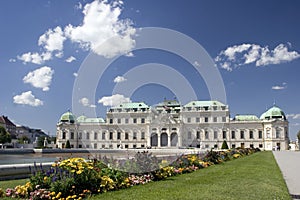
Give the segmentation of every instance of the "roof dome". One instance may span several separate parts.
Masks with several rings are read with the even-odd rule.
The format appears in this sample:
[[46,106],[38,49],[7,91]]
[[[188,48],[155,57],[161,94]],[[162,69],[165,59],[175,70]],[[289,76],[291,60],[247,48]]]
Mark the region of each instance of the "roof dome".
[[260,119],[282,119],[286,120],[286,117],[284,113],[279,107],[275,106],[274,106],[261,115]]
[[60,122],[64,122],[73,123],[75,122],[75,116],[69,111],[61,115],[60,120]]

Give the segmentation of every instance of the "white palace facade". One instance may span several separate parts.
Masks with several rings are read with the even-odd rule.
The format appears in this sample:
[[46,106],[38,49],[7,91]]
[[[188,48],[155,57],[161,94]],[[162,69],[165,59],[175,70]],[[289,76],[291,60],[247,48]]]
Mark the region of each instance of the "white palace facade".
[[262,114],[259,119],[256,115],[238,115],[231,119],[228,106],[218,101],[192,101],[185,105],[181,105],[177,100],[166,100],[154,107],[151,107],[142,102],[126,103],[110,108],[106,114],[106,119],[100,118],[90,118],[86,116],[80,116],[77,118],[69,111],[65,113],[61,116],[57,125],[57,144],[58,148],[65,148],[68,140],[72,148],[100,149],[155,148],[199,148],[204,150],[221,148],[223,141],[227,142],[229,148],[259,148],[263,150],[270,150],[277,148],[284,150],[288,149],[289,140],[288,133],[288,122],[283,111],[275,105]]

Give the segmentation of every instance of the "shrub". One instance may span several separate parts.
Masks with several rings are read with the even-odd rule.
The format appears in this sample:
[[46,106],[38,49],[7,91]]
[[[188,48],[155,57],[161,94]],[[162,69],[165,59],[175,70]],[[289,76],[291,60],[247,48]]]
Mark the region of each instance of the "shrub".
[[229,149],[228,145],[225,139],[222,144],[221,149]]

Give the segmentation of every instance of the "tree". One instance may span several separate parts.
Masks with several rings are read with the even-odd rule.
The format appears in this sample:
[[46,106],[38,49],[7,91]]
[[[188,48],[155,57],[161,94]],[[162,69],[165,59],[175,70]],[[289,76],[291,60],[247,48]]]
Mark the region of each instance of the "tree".
[[297,134],[298,141],[300,141],[300,129]]
[[68,149],[72,148],[71,147],[70,142],[71,141],[67,140],[65,148]]
[[221,150],[222,149],[229,149],[227,143],[225,139],[222,144]]
[[30,139],[26,136],[24,135],[19,138],[18,139],[18,143],[21,144],[30,143]]
[[2,144],[6,143],[10,143],[11,141],[11,137],[10,133],[8,133],[4,127],[0,126],[0,143]]

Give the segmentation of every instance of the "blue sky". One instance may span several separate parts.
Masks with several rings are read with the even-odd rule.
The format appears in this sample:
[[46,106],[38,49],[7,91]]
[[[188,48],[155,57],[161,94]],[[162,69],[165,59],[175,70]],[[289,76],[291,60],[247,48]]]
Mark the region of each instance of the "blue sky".
[[[143,101],[151,106],[166,98],[171,99],[178,95],[170,89],[179,82],[172,74],[166,74],[165,78],[174,84],[162,86],[156,83],[140,85],[131,96],[126,96],[120,92],[114,94],[114,86],[129,83],[124,74],[138,66],[149,63],[158,63],[172,68],[185,77],[193,88],[198,99],[203,100],[210,99],[209,87],[192,65],[172,52],[168,52],[157,49],[146,49],[134,50],[140,27],[160,27],[179,32],[191,38],[203,47],[215,63],[223,81],[226,95],[226,103],[230,105],[231,118],[238,114],[254,114],[259,116],[275,102],[286,114],[290,122],[290,136],[293,140],[300,127],[300,106],[299,80],[300,50],[299,1],[214,1],[205,1],[191,0],[186,2],[177,0],[153,1],[144,1],[132,0],[123,2],[119,1],[36,1],[32,0],[24,1],[11,0],[2,2],[0,9],[0,64],[1,76],[0,114],[6,115],[16,123],[42,129],[54,136],[57,122],[61,114],[75,106],[84,108],[81,114],[95,113],[104,118],[107,106],[121,101]],[[91,54],[106,58],[116,58],[102,75],[92,97],[84,96],[84,91],[79,99],[75,99],[73,95],[74,84],[82,74],[80,70],[91,58]],[[114,42],[97,48],[104,42],[114,35]],[[90,82],[88,77],[84,82],[87,86]],[[178,45],[179,41],[174,41],[174,46]]]

